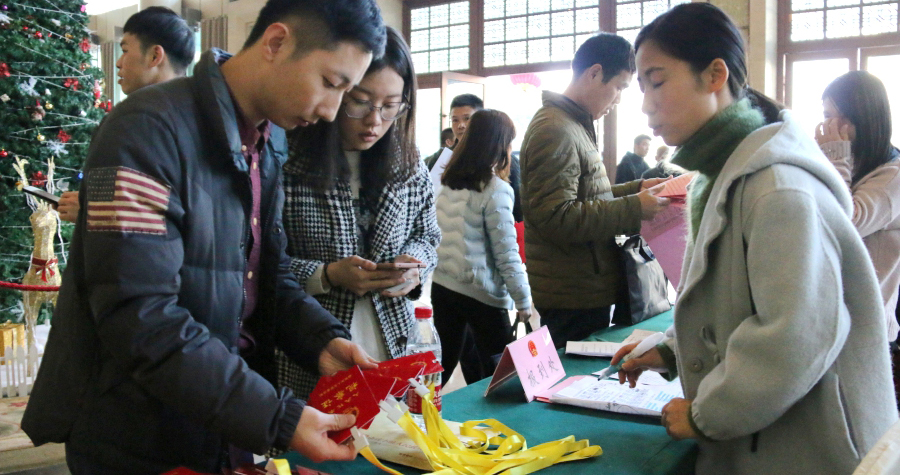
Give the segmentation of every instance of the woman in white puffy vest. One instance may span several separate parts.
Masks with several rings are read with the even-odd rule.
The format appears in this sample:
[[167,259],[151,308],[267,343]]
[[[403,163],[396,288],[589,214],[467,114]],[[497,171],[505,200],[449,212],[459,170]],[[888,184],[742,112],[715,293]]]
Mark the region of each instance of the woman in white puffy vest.
[[451,374],[458,362],[466,323],[474,330],[476,348],[482,361],[481,378],[489,376],[495,367],[491,357],[499,354],[510,340],[511,328],[508,310],[515,306],[520,320],[530,318],[534,313],[528,281],[518,250],[513,214],[514,192],[508,181],[511,145],[516,132],[511,119],[503,112],[485,109],[478,111],[471,117],[468,131],[456,148],[442,177],[443,188],[437,199],[437,215],[443,238],[438,251],[438,265],[435,271],[431,296],[434,309],[434,319],[442,344],[442,364],[447,374]]

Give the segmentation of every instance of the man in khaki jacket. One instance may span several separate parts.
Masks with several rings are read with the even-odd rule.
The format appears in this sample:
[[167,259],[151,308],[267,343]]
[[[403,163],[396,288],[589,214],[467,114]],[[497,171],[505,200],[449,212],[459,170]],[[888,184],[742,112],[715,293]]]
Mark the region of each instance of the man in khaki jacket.
[[656,197],[663,179],[638,180],[611,187],[598,148],[593,122],[609,112],[619,102],[620,94],[630,83],[635,69],[633,48],[628,41],[616,35],[602,33],[589,39],[578,49],[572,62],[573,80],[562,95],[544,90],[542,108],[536,113],[525,134],[521,150],[522,204],[524,214],[527,269],[534,302],[558,348],[570,340],[580,340],[610,324],[610,309],[625,285],[624,268],[613,236],[639,232],[642,219],[649,220],[668,205],[668,199]]

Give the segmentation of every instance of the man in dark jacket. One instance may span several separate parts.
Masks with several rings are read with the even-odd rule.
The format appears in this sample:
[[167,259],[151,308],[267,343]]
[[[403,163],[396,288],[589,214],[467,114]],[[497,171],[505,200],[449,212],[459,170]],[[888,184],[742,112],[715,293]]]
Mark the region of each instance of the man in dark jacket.
[[650,168],[644,159],[649,152],[651,137],[644,135],[639,135],[634,140],[633,151],[627,152],[618,165],[616,171],[615,183],[620,184],[627,183],[641,178],[643,173]]
[[217,50],[205,53],[192,76],[136,91],[106,118],[93,140],[85,168],[85,184],[69,260],[44,357],[22,425],[35,444],[64,441],[72,474],[160,473],[182,465],[201,472],[220,472],[226,462],[228,444],[260,454],[273,447],[295,449],[314,460],[354,458],[353,449],[330,442],[325,432],[352,425],[354,416],[322,414],[273,384],[275,347],[306,367],[327,375],[355,364],[370,368],[375,364],[349,337],[347,330],[300,287],[289,268],[282,217],[281,167],[287,156],[283,129],[334,118],[343,94],[360,80],[373,56],[384,51],[385,31],[375,0],[270,0],[264,7],[242,51],[232,58]]
[[451,149],[455,146],[456,140],[454,137],[452,129],[448,127],[441,131],[440,137],[441,139],[441,147],[432,155],[424,159],[426,165],[429,170],[433,168],[438,159],[443,152],[445,148]]

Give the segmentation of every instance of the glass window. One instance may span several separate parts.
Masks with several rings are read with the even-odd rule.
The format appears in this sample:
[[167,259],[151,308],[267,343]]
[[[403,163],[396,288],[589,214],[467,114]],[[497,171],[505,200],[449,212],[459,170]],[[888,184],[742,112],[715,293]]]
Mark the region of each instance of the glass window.
[[879,78],[884,84],[887,91],[889,103],[891,107],[893,130],[892,143],[896,145],[900,144],[900,84],[896,81],[897,69],[897,65],[900,64],[900,55],[879,55],[877,56],[868,56],[866,63],[866,70]]
[[829,83],[839,76],[850,70],[850,61],[846,58],[833,58],[816,60],[796,61],[792,63],[791,106],[795,116],[809,134],[813,136],[816,125],[823,120],[822,94]]
[[[410,45],[416,74],[454,70],[469,70],[469,0],[410,9]],[[499,26],[501,30],[499,34],[503,36],[502,21]],[[487,15],[489,0],[485,5],[485,11]]]
[[894,0],[790,0],[790,38],[792,42],[865,36],[896,32],[898,31],[898,8],[900,1]]
[[568,61],[574,56],[575,48],[586,38],[600,30],[600,9],[598,0],[484,0],[484,67],[494,67],[508,65],[542,63],[550,61]]

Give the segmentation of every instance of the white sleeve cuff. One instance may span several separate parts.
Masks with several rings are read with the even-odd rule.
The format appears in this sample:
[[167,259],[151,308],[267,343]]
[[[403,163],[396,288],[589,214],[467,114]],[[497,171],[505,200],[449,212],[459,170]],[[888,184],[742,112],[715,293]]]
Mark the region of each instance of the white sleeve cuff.
[[316,270],[309,277],[306,282],[305,289],[308,294],[313,295],[318,295],[327,293],[331,290],[331,286],[326,283],[324,279],[324,264],[318,266]]

